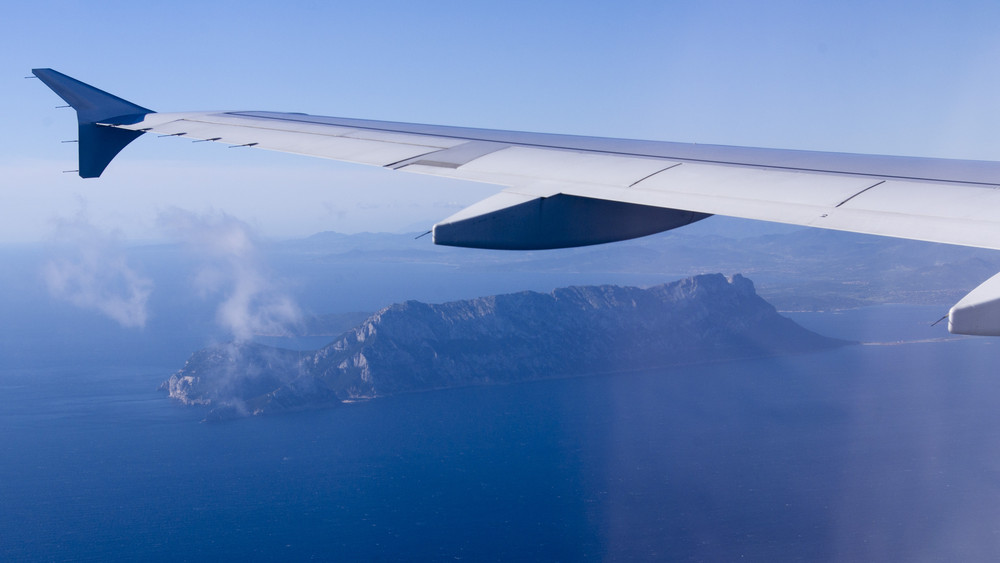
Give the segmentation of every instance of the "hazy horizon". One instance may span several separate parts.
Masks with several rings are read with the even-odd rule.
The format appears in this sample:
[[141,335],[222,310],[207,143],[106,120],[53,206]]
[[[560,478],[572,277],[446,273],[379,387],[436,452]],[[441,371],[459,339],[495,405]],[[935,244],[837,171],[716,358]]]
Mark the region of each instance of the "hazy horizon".
[[[997,339],[949,335],[940,319],[957,300],[1000,269],[1000,254],[993,251],[717,218],[651,237],[587,248],[517,253],[439,247],[399,231],[419,232],[501,188],[259,150],[145,135],[125,149],[98,180],[76,177],[76,117],[30,70],[48,67],[156,111],[263,110],[509,130],[727,145],[983,160],[1000,160],[999,3],[969,0],[928,6],[901,2],[661,2],[413,3],[391,0],[363,3],[175,2],[170,5],[43,0],[6,6],[0,56],[3,137],[0,145],[0,477],[0,560],[376,560],[421,559],[898,560],[986,560],[1000,551]],[[798,356],[693,365],[645,373],[431,392],[223,424],[200,424],[205,409],[172,403],[157,387],[202,347],[271,333],[313,314],[372,311],[405,299],[434,302],[571,285],[652,285],[703,272],[746,275],[766,299],[812,331],[869,344]]]

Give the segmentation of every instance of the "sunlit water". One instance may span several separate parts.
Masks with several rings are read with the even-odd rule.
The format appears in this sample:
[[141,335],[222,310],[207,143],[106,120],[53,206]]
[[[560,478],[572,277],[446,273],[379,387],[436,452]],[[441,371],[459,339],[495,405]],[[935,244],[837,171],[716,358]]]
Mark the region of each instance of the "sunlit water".
[[469,388],[388,398],[326,410],[208,424],[199,423],[205,411],[172,403],[155,387],[176,368],[173,350],[120,360],[112,353],[83,363],[52,350],[33,367],[28,351],[0,367],[0,560],[518,560],[645,559],[688,560],[981,560],[1000,552],[1000,383],[995,367],[1000,349],[992,338],[904,343],[948,336],[940,327],[926,328],[938,311],[926,308],[884,307],[836,314],[796,315],[797,320],[828,334],[881,343],[799,356],[495,387]]

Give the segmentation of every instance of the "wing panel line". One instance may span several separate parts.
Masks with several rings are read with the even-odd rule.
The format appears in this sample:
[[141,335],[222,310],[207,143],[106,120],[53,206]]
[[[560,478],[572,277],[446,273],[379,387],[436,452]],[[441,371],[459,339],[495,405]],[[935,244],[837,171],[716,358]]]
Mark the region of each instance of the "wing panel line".
[[637,180],[629,185],[628,187],[631,188],[644,181],[652,177],[682,165],[682,162],[678,162],[673,164]]
[[842,206],[860,195],[880,185],[885,183],[885,180],[882,180],[852,195],[846,199],[837,204],[835,207],[838,208]]

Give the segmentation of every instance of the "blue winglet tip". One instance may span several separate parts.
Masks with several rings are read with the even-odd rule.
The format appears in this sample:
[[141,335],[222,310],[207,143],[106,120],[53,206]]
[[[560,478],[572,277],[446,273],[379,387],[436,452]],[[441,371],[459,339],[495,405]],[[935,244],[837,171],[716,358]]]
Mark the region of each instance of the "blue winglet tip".
[[74,109],[76,110],[79,128],[79,175],[84,178],[99,177],[116,155],[133,140],[143,134],[141,132],[99,125],[97,123],[108,123],[121,125],[135,123],[142,120],[145,115],[153,111],[118,97],[49,68],[32,69],[33,74],[37,77]]

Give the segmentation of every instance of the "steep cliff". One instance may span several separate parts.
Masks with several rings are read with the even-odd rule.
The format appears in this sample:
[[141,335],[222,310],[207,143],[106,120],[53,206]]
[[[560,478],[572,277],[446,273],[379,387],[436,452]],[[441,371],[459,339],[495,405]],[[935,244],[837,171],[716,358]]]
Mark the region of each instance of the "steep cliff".
[[188,403],[216,405],[218,416],[267,413],[416,391],[642,369],[679,364],[813,351],[845,344],[810,332],[784,317],[757,295],[751,281],[739,275],[728,278],[714,273],[645,289],[613,286],[568,287],[548,293],[523,292],[434,305],[413,301],[396,304],[381,310],[322,349],[312,352],[293,352],[253,344],[231,345],[199,351],[165,385],[171,396]]

